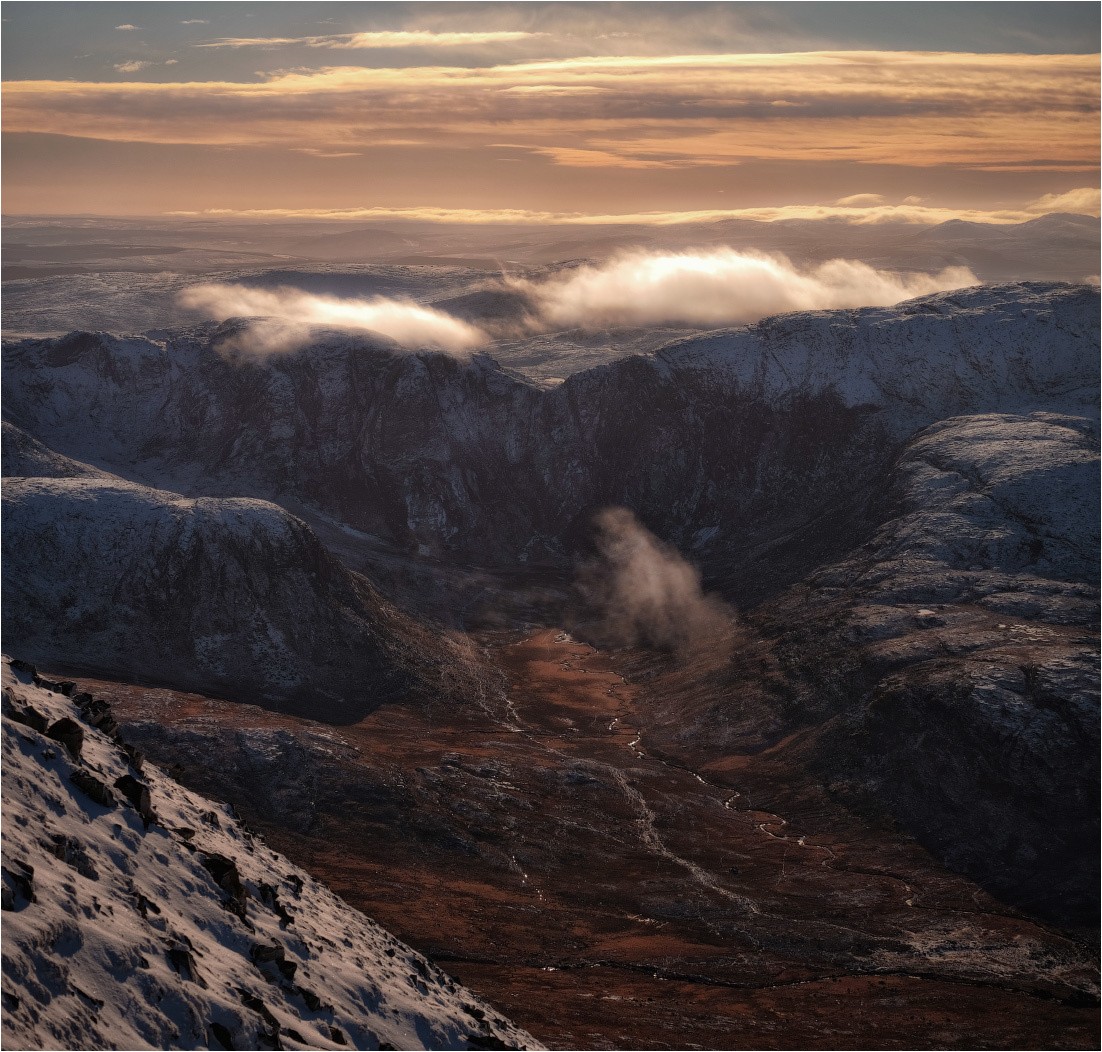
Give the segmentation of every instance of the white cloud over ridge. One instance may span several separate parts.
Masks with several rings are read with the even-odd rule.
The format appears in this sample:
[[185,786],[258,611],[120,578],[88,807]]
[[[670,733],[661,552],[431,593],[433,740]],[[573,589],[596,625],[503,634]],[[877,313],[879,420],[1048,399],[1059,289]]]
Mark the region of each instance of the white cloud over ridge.
[[967,267],[949,267],[936,274],[883,271],[856,260],[836,259],[802,271],[784,256],[721,248],[679,253],[661,253],[638,250],[622,253],[600,264],[583,266],[542,282],[515,282],[536,304],[542,326],[591,328],[675,324],[710,326],[749,323],[772,314],[796,311],[890,305],[916,296],[978,284],[976,276]]
[[[540,280],[506,278],[508,285],[526,296],[531,308],[525,327],[529,334],[576,327],[586,329],[680,325],[705,328],[752,323],[766,316],[790,312],[891,305],[917,296],[979,284],[976,277],[967,267],[949,267],[935,274],[878,270],[858,260],[837,259],[802,270],[782,255],[714,248],[679,253],[632,250]],[[461,356],[492,341],[487,332],[459,318],[412,301],[386,298],[348,299],[286,287],[261,289],[238,284],[206,283],[180,293],[180,304],[220,322],[237,316],[254,319],[248,328],[234,338],[236,349],[249,353],[266,354],[292,350],[307,344],[317,328],[379,333],[407,349],[434,349]]]
[[379,333],[408,349],[433,349],[461,355],[487,342],[487,334],[465,322],[442,312],[407,301],[377,297],[370,299],[349,299],[313,294],[287,287],[268,290],[233,284],[208,283],[190,288],[180,294],[180,305],[201,312],[219,322],[234,317],[257,318],[235,341],[236,349],[247,353],[268,354],[293,350],[308,343],[315,328],[328,328]]

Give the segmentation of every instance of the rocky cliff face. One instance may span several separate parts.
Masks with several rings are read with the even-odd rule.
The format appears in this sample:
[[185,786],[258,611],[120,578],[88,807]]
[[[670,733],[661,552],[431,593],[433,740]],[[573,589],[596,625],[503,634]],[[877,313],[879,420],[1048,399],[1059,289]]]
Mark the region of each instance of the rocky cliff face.
[[1097,911],[1099,682],[1097,629],[1099,559],[1097,431],[1082,419],[1036,414],[956,418],[933,426],[911,443],[896,466],[892,499],[898,511],[850,560],[813,576],[797,598],[805,606],[804,625],[825,628],[834,669],[860,667],[861,696],[823,737],[819,762],[881,801],[936,854],[1023,905],[1066,919],[1088,920]]
[[878,501],[886,519],[867,543],[760,608],[751,622],[762,634],[745,639],[732,664],[692,680],[692,687],[662,681],[653,689],[663,725],[654,738],[675,755],[720,763],[725,756],[768,749],[819,772],[834,792],[857,807],[892,816],[940,858],[1021,905],[1066,922],[1091,923],[1097,911],[1098,655],[1098,461],[1096,424],[1082,418],[1038,413],[956,417],[927,428],[904,448]]
[[29,665],[3,660],[4,867],[3,1036],[8,1048],[488,1049],[542,1047],[494,1010],[252,835],[229,808],[184,789],[119,739],[108,707],[87,695],[71,696],[73,685],[43,681]]
[[151,340],[77,332],[59,340],[19,342],[6,348],[5,412],[61,453],[134,478],[195,495],[229,494],[295,503],[420,555],[498,566],[564,564],[597,506],[627,504],[650,526],[706,562],[794,528],[855,497],[915,429],[962,412],[1077,409],[1094,401],[1097,290],[1082,286],[1015,285],[938,295],[891,308],[795,315],[681,341],[650,357],[634,357],[574,375],[557,388],[544,389],[486,360],[404,353],[371,339],[332,335],[301,352],[252,360],[229,351],[236,322]]
[[[433,636],[393,609],[363,578],[345,569],[318,541],[308,526],[271,503],[249,499],[187,498],[88,471],[84,477],[42,478],[10,477],[5,481],[3,533],[4,631],[6,642],[34,659],[247,698],[328,721],[347,722],[398,696],[436,703],[469,703],[481,690],[470,650],[442,636]],[[44,456],[40,446],[27,469],[77,471],[77,462]]]

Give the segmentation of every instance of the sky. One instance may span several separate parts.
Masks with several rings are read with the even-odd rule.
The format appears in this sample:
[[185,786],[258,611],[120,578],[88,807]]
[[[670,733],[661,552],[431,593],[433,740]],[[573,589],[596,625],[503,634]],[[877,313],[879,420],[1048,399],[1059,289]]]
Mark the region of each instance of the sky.
[[301,217],[409,216],[462,221],[640,219],[657,222],[728,213],[768,219],[814,216],[860,221],[990,218],[1011,221],[1052,210],[1098,213],[1100,5],[1093,3],[51,3],[8,0],[3,4],[3,209],[6,214],[214,215]]

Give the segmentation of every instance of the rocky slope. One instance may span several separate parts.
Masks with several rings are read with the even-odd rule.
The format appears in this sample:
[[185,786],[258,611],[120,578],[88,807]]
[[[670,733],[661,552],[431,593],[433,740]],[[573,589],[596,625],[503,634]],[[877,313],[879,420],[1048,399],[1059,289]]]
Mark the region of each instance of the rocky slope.
[[[439,355],[405,353],[371,339],[332,334],[301,351],[265,359],[243,358],[226,350],[237,323],[142,339],[78,332],[57,340],[24,341],[5,348],[5,415],[59,452],[137,480],[195,495],[249,496],[278,501],[382,539],[408,553],[499,566],[566,565],[596,506],[626,504],[650,527],[706,563],[722,563],[733,551],[780,536],[856,499],[914,430],[958,413],[1031,410],[1077,411],[1094,403],[1097,384],[1097,289],[1086,286],[1011,285],[932,296],[890,308],[791,315],[682,341],[648,357],[634,357],[574,375],[554,389],[544,389],[479,356],[467,362]],[[799,578],[807,564],[772,558],[768,588]],[[763,588],[762,571],[745,567],[747,595]],[[854,534],[848,523],[834,548],[839,555]]]
[[118,739],[109,707],[62,684],[41,680],[26,663],[3,661],[4,866],[3,1038],[9,1048],[105,1048],[470,1049],[542,1047],[492,1009],[251,834],[229,809],[186,790]]
[[83,467],[9,431],[5,431],[9,466],[70,477],[8,477],[4,486],[3,557],[5,642],[35,661],[99,670],[246,698],[331,721],[352,721],[386,700],[409,697],[433,703],[470,702],[481,694],[478,669],[469,649],[445,636],[432,635],[393,609],[361,576],[349,572],[321,545],[307,525],[275,505],[252,499],[186,498],[85,469],[84,477],[71,477]]
[[886,520],[867,543],[760,609],[753,619],[763,638],[745,641],[733,664],[679,682],[671,692],[655,687],[662,728],[654,738],[673,755],[715,763],[748,749],[776,748],[792,762],[818,770],[834,792],[856,806],[890,814],[948,865],[971,874],[1009,900],[1064,921],[1091,924],[1097,912],[1098,654],[1098,461],[1096,425],[1081,418],[1034,412],[1029,415],[992,414],[953,418],[928,428],[906,446],[880,499]]

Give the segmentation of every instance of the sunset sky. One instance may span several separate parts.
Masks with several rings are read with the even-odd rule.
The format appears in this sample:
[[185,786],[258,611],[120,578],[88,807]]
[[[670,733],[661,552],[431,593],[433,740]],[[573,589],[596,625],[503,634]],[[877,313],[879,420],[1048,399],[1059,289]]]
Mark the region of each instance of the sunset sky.
[[740,213],[759,218],[837,214],[850,218],[1024,218],[1049,210],[1097,212],[1099,145],[1099,6],[1095,3],[476,4],[361,3],[8,3],[3,4],[4,213],[159,214],[177,212],[278,215],[406,215],[456,219],[647,217],[665,222],[688,213]]

